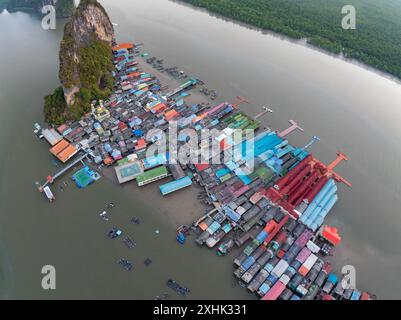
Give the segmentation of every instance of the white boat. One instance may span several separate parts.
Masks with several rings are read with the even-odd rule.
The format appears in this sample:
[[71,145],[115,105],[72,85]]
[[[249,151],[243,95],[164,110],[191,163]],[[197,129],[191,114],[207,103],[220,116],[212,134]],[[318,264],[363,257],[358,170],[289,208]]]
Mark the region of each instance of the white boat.
[[55,200],[55,196],[53,194],[51,190],[47,185],[43,190],[46,196],[50,202],[54,201]]
[[34,134],[38,136],[41,140],[44,137],[42,133],[42,129],[40,125],[37,123],[35,123],[34,126]]

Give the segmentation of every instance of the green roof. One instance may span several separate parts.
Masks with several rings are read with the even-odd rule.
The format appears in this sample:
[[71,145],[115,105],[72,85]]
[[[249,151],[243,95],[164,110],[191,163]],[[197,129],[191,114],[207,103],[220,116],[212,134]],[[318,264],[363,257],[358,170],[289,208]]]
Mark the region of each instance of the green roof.
[[136,180],[138,184],[142,183],[148,180],[156,178],[160,176],[167,175],[168,173],[168,171],[166,167],[165,166],[161,166],[144,172],[136,177]]

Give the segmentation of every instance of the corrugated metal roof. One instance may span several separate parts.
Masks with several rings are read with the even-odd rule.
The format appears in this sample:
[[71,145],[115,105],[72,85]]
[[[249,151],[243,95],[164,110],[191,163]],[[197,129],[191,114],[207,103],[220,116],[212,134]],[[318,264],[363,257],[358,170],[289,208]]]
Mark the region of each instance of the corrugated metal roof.
[[191,185],[192,183],[192,179],[187,176],[180,179],[164,184],[160,186],[160,190],[163,195],[166,195],[170,193],[174,192]]
[[136,181],[137,179],[138,184],[146,182],[148,180],[154,179],[160,176],[164,176],[168,174],[167,168],[165,166],[162,166],[155,168],[145,172],[138,176],[137,175]]

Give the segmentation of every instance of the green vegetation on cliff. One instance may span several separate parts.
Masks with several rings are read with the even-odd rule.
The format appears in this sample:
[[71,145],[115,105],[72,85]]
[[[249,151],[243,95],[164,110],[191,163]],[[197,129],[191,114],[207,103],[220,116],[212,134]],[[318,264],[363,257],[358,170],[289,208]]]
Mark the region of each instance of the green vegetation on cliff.
[[103,99],[110,95],[113,84],[113,80],[111,73],[113,67],[112,58],[112,53],[108,44],[99,40],[92,40],[92,44],[88,47],[84,47],[80,49],[80,56],[81,60],[79,66],[79,71],[81,86],[89,91],[88,92],[93,99]]
[[50,96],[45,97],[45,118],[47,122],[54,123],[59,123],[69,119],[77,120],[84,114],[90,111],[91,107],[91,101],[101,99],[106,99],[110,94],[113,86],[114,80],[111,74],[113,67],[113,60],[111,48],[111,42],[113,31],[112,25],[103,7],[95,0],[81,0],[80,4],[71,19],[65,26],[63,38],[61,42],[59,55],[60,63],[59,77],[62,85],[61,90],[65,93],[60,99],[60,90],[58,89]]
[[[296,39],[307,38],[309,43],[336,54],[343,53],[345,57],[352,58],[395,76],[401,79],[401,1],[395,0],[378,1],[374,0],[180,0],[187,3],[204,8],[210,11],[263,29],[270,30]],[[342,15],[341,10],[344,5],[353,5],[356,9],[356,30],[345,30],[341,28]]]
[[45,117],[46,121],[50,122],[54,124],[61,124],[66,121],[69,116],[65,114],[66,108],[66,103],[64,97],[64,93],[62,87],[58,87],[53,93],[45,97],[44,110]]
[[[67,106],[64,96],[64,92],[62,87],[57,88],[53,94],[45,97],[45,120],[50,123],[59,124],[69,120],[76,120],[80,118],[91,109],[91,100],[106,99],[110,94],[113,86],[114,80],[111,73],[113,67],[112,60],[112,54],[109,45],[102,41],[94,39],[90,46],[80,48],[79,79],[80,87],[79,92],[75,94],[74,105]],[[68,70],[66,67],[64,70]]]
[[64,35],[60,45],[60,49],[59,54],[60,64],[59,77],[62,81],[65,88],[71,88],[74,84],[78,84],[79,79],[74,73],[75,69],[75,65],[74,56],[69,52],[75,45],[74,37],[71,22],[68,22],[65,26],[64,31]]

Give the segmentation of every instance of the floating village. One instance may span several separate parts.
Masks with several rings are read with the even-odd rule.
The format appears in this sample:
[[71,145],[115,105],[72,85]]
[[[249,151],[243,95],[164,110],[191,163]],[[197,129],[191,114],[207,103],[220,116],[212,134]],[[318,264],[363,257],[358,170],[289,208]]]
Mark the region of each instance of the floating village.
[[[244,97],[237,97],[235,102],[213,103],[218,97],[217,91],[207,88],[201,80],[189,76],[177,67],[165,68],[163,61],[140,51],[141,46],[130,43],[114,44],[113,50],[115,70],[113,74],[115,81],[114,91],[107,101],[93,101],[91,112],[75,122],[71,121],[57,127],[42,128],[38,123],[34,125],[34,133],[50,145],[50,152],[62,165],[59,171],[36,183],[39,190],[50,202],[56,199],[53,183],[78,166],[82,168],[74,172],[71,178],[79,188],[85,188],[100,178],[101,167],[113,167],[120,184],[135,183],[140,187],[164,179],[170,179],[158,187],[163,196],[172,196],[181,189],[197,184],[202,188],[197,198],[209,208],[191,225],[178,226],[175,236],[179,245],[185,245],[189,238],[220,256],[236,252],[233,262],[233,278],[246,290],[261,300],[371,300],[376,298],[373,294],[353,288],[345,276],[335,274],[329,262],[335,248],[342,240],[337,228],[325,224],[325,219],[338,200],[337,188],[342,185],[351,187],[351,183],[336,173],[334,168],[348,157],[340,152],[335,160],[327,165],[315,158],[308,150],[319,138],[315,136],[303,147],[294,147],[286,138],[291,132],[304,130],[292,119],[289,128],[280,132],[267,128],[262,128],[259,119],[273,111],[265,106],[257,116],[252,117],[241,111],[240,105],[248,102]],[[177,161],[170,161],[176,151],[187,144],[190,138],[183,129],[190,129],[198,133],[214,129],[220,134],[212,137],[215,143],[202,139],[198,141],[196,150],[192,149]],[[169,142],[167,150],[150,156],[148,151],[163,139],[163,131],[168,137],[169,124],[174,121],[178,128],[177,142]],[[151,73],[151,69],[183,83],[172,89]],[[191,291],[170,278],[165,285],[184,297]],[[133,263],[122,258],[118,263],[127,271],[133,270]],[[114,228],[107,234],[111,239],[121,236],[122,230]],[[204,101],[197,103],[193,101],[194,92],[205,97]],[[126,236],[124,243],[129,247],[135,247],[135,241]],[[184,161],[188,157],[196,157],[198,162]],[[107,220],[107,211],[100,214]],[[211,161],[217,157],[225,161]],[[141,223],[136,218],[131,223]]]

